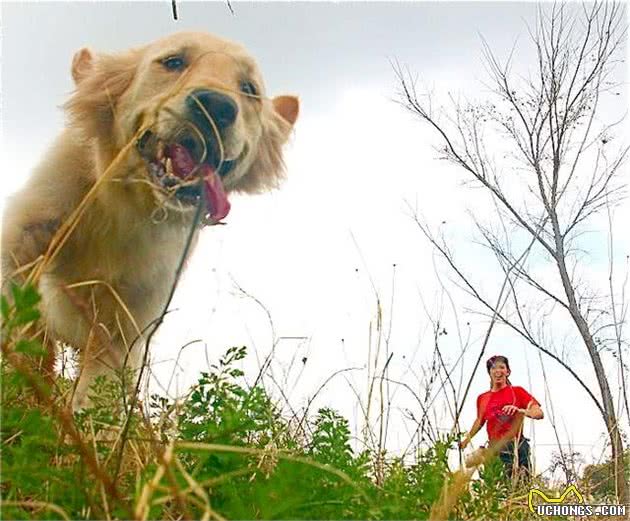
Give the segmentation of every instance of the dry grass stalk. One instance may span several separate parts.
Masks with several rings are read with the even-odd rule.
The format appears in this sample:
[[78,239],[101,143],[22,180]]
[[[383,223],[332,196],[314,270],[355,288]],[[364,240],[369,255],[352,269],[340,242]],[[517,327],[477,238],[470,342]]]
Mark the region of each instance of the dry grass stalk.
[[3,506],[23,507],[35,509],[44,509],[52,511],[59,515],[63,519],[66,521],[70,521],[70,517],[66,513],[65,511],[58,506],[54,504],[40,501],[22,501],[4,500],[0,499],[0,512]]

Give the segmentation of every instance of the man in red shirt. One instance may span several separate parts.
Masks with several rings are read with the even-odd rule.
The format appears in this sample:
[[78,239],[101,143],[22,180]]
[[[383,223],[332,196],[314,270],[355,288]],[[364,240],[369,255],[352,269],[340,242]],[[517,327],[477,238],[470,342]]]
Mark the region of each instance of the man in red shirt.
[[480,395],[477,400],[477,417],[472,427],[460,445],[461,450],[466,447],[485,423],[487,427],[490,449],[497,450],[509,477],[512,475],[516,451],[518,456],[517,466],[524,468],[526,474],[530,474],[529,447],[528,440],[522,436],[523,418],[542,419],[544,415],[537,400],[523,388],[519,386],[512,386],[509,377],[511,373],[508,359],[503,356],[493,356],[487,362],[486,366],[491,379],[491,390]]

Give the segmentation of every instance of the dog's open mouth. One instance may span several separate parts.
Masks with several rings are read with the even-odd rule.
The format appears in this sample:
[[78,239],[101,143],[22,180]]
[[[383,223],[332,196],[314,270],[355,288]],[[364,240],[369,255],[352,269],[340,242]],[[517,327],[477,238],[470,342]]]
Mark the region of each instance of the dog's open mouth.
[[198,204],[203,197],[206,207],[206,219],[217,222],[225,218],[231,209],[221,178],[232,170],[237,160],[225,160],[221,162],[212,159],[217,155],[208,153],[206,144],[200,144],[192,136],[185,136],[181,139],[170,142],[161,139],[153,132],[147,129],[137,142],[137,149],[147,163],[152,181],[166,193],[175,197],[181,204],[191,206]]

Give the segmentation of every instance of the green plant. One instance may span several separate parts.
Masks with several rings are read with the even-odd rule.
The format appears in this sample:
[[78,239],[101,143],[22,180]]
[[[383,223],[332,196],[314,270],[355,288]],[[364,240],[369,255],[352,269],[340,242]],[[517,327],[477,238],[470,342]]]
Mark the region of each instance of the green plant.
[[[131,381],[131,373],[112,380],[98,378],[90,391],[91,407],[72,416],[67,409],[72,382],[59,377],[53,386],[42,387],[37,370],[43,351],[37,337],[28,332],[36,331],[38,296],[34,289],[13,287],[10,300],[2,299],[3,360],[0,367],[2,408],[0,414],[2,457],[0,484],[3,519],[49,519],[56,516],[71,519],[113,518],[162,519],[196,518],[263,519],[429,519],[434,506],[459,476],[449,468],[447,454],[453,438],[441,439],[418,453],[413,465],[384,453],[354,450],[348,420],[328,406],[296,423],[294,414],[288,419],[262,385],[249,386],[239,366],[248,353],[245,347],[231,347],[179,401],[153,394],[146,417],[139,407],[130,412],[122,383]],[[511,494],[496,465],[489,464],[479,478],[452,497],[457,515],[463,519],[519,519],[523,511],[513,510],[506,516],[505,505]],[[374,468],[383,469],[377,484]]]

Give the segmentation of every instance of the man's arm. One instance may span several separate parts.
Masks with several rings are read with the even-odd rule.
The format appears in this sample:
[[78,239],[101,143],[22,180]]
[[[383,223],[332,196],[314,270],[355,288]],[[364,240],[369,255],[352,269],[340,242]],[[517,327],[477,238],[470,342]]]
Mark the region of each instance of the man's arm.
[[527,408],[523,409],[517,407],[513,405],[507,405],[501,410],[506,414],[512,415],[516,413],[522,414],[527,417],[538,420],[544,418],[544,414],[541,408],[535,401],[531,400],[528,404]]
[[536,402],[532,400],[529,403],[526,409],[522,410],[524,415],[529,418],[538,420],[544,418],[544,414],[541,408]]

